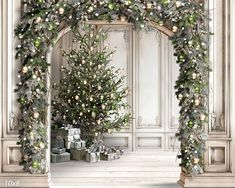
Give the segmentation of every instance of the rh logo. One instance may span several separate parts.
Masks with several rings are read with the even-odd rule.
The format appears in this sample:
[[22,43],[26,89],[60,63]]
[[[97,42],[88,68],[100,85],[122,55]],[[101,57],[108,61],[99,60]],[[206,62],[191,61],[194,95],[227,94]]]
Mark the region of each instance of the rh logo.
[[10,180],[6,180],[5,183],[6,187],[20,187],[20,181],[19,180],[9,179]]

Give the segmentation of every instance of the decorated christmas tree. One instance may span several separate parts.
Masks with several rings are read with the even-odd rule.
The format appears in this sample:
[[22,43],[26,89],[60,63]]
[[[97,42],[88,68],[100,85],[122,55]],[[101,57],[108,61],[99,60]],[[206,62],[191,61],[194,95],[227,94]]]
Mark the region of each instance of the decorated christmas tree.
[[89,145],[97,134],[109,133],[113,130],[119,130],[128,124],[132,117],[130,112],[129,114],[129,107],[125,100],[128,94],[128,88],[124,86],[125,76],[121,75],[120,70],[110,66],[110,58],[114,52],[108,48],[108,45],[99,51],[100,44],[105,40],[107,34],[104,30],[95,31],[94,27],[86,24],[78,29],[73,29],[73,41],[78,47],[77,49],[73,49],[68,52],[63,51],[63,56],[67,59],[68,65],[61,68],[62,79],[61,79],[59,84],[54,84],[53,87],[56,93],[52,102],[52,112],[53,128],[66,127],[77,127],[81,128],[82,136],[87,142]]

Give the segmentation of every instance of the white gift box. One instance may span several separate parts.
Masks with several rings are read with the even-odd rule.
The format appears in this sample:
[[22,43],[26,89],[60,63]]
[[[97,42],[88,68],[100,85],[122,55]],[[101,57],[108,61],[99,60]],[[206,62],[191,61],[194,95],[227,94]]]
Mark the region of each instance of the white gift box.
[[76,149],[81,148],[85,148],[86,146],[86,142],[82,140],[78,141],[72,141],[70,147],[71,148],[75,148]]
[[66,141],[70,142],[74,140],[74,136],[66,136],[64,137],[65,141]]
[[72,140],[70,147],[70,148],[74,148],[77,149],[82,147],[82,145],[80,141],[77,142],[73,141]]
[[91,153],[87,152],[86,155],[86,161],[87,161],[91,163],[99,162],[100,160],[100,153],[99,152],[93,153]]

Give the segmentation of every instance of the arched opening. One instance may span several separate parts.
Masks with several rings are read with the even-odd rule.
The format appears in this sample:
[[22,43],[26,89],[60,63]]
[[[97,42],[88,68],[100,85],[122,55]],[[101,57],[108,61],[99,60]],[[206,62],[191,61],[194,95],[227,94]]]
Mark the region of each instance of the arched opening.
[[[48,151],[48,125],[49,121],[45,122],[46,113],[45,109],[47,99],[44,95],[49,93],[46,86],[45,75],[48,69],[49,65],[45,55],[48,54],[48,49],[54,42],[62,25],[74,27],[78,26],[79,21],[86,21],[96,19],[108,21],[113,21],[124,18],[129,22],[134,24],[136,29],[147,27],[153,23],[157,25],[165,26],[171,29],[166,29],[166,34],[170,30],[174,33],[171,37],[177,58],[177,62],[180,66],[180,75],[177,80],[175,88],[177,89],[176,95],[180,102],[181,107],[179,120],[180,124],[177,136],[181,142],[181,149],[178,157],[181,158],[181,166],[184,173],[189,174],[197,174],[203,172],[203,147],[205,142],[204,131],[204,127],[207,122],[207,102],[208,94],[207,82],[208,70],[207,47],[207,39],[208,33],[205,21],[206,19],[204,12],[203,3],[196,1],[185,2],[177,1],[172,2],[167,0],[159,3],[153,2],[128,1],[112,2],[101,1],[88,2],[64,1],[44,4],[43,0],[36,2],[25,2],[25,14],[24,20],[19,25],[16,30],[16,35],[25,42],[17,47],[17,52],[16,57],[22,58],[23,66],[19,74],[20,81],[17,85],[17,91],[19,95],[18,101],[21,107],[21,118],[19,123],[23,127],[20,131],[20,142],[23,154],[22,161],[25,171],[32,173],[47,173]],[[34,14],[35,6],[40,14]],[[28,91],[30,97],[27,97],[26,91]],[[38,139],[34,139],[36,134]],[[33,87],[27,87],[32,84]]]
[[[178,66],[173,55],[173,48],[167,36],[156,28],[153,30],[136,32],[133,28],[132,24],[120,22],[114,22],[111,24],[93,21],[92,24],[96,23],[97,27],[107,29],[109,32],[108,39],[100,45],[109,43],[111,48],[116,47],[117,56],[114,56],[110,64],[118,68],[123,68],[128,79],[127,83],[131,90],[129,101],[135,114],[134,119],[130,127],[119,132],[115,132],[111,135],[106,134],[104,138],[106,146],[119,145],[126,151],[121,161],[113,161],[92,165],[83,161],[77,161],[73,160],[68,163],[54,164],[51,165],[52,181],[56,184],[62,184],[61,179],[61,171],[64,171],[63,176],[63,185],[74,185],[82,182],[80,176],[84,176],[84,173],[90,173],[91,177],[88,184],[90,184],[97,179],[92,176],[100,176],[100,185],[110,185],[106,180],[108,177],[114,184],[124,180],[122,174],[129,172],[130,178],[125,181],[130,181],[135,178],[135,182],[131,182],[132,186],[141,184],[138,178],[142,172],[148,173],[148,171],[152,171],[145,183],[157,183],[161,177],[158,171],[159,161],[166,173],[171,173],[171,178],[166,180],[162,179],[160,185],[164,185],[172,182],[172,186],[176,186],[177,176],[180,170],[175,160],[179,147],[175,143],[175,134],[178,128],[177,119],[179,115],[177,99],[174,93],[174,83],[178,76]],[[66,61],[61,54],[61,49],[66,50],[73,48],[72,37],[72,33],[67,29],[63,29],[60,33],[56,43],[48,56],[52,65],[51,76],[52,83],[60,80],[61,75],[59,75],[61,65],[66,66]],[[115,183],[115,177],[108,174],[114,174],[120,179]],[[145,120],[140,121],[140,117]],[[153,174],[158,174],[155,178]],[[130,151],[136,151],[131,154]],[[147,166],[143,167],[147,162]],[[135,165],[135,169],[131,168]],[[112,168],[113,164],[116,167]]]

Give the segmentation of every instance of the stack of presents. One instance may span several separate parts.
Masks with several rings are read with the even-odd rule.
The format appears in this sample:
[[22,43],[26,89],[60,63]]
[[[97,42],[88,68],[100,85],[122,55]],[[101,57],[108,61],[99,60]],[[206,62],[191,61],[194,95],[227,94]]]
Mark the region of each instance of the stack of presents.
[[81,132],[79,128],[61,128],[51,133],[52,134],[51,145],[52,146],[51,151],[51,162],[54,163],[64,162],[72,160],[78,160],[76,161],[85,160],[90,163],[99,162],[100,160],[104,160],[108,161],[112,160],[119,159],[122,154],[123,154],[123,150],[118,146],[115,146],[107,148],[104,145],[102,140],[95,140],[93,144],[88,148],[86,148],[86,142],[82,140],[80,136]]

